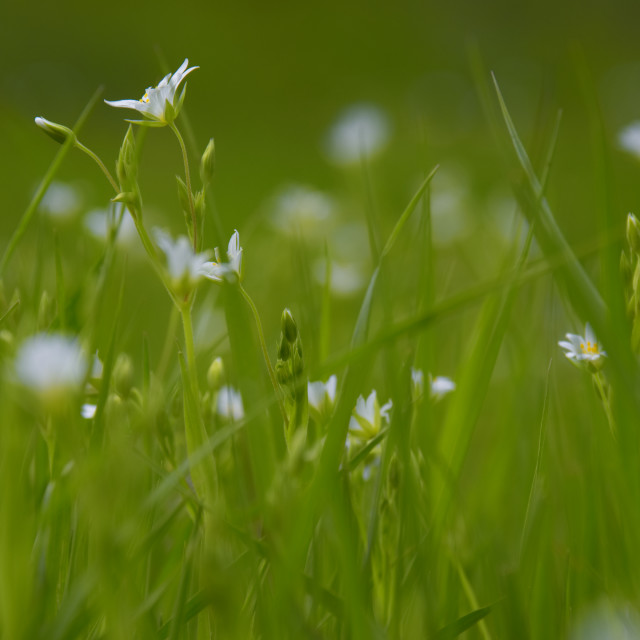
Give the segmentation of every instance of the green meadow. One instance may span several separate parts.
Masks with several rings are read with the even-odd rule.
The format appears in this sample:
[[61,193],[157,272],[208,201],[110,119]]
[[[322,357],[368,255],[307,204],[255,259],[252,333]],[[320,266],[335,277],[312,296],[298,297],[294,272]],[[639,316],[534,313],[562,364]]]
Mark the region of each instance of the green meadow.
[[51,14],[20,4],[6,7],[0,68],[0,187],[4,195],[0,225],[0,640],[52,640],[361,638],[640,640],[640,221],[640,64],[634,3],[374,3],[196,3],[180,8],[120,4],[80,8],[67,0]]

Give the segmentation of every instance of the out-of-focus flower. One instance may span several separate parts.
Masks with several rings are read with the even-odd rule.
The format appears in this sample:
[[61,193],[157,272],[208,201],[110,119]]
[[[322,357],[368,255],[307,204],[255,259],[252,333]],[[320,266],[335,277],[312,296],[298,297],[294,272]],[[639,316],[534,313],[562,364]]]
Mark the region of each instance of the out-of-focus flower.
[[620,148],[639,158],[640,158],[640,121],[635,121],[630,124],[619,132],[618,137],[618,143]]
[[422,370],[413,368],[411,368],[412,390],[412,398],[414,402],[419,400],[422,398],[424,391],[424,375]]
[[303,185],[291,185],[281,190],[275,197],[273,206],[272,223],[280,231],[288,235],[294,235],[299,234],[312,240],[319,237],[318,231],[325,225],[331,217],[335,207],[333,200],[327,194]]
[[210,252],[195,253],[191,244],[186,236],[180,236],[175,242],[170,235],[156,227],[153,231],[158,245],[165,254],[167,259],[167,269],[175,291],[180,294],[191,292],[202,278],[209,277],[211,263],[207,261],[210,257]]
[[217,411],[218,415],[228,420],[239,421],[244,418],[244,412],[242,398],[240,392],[228,385],[224,385],[219,389],[217,397]]
[[235,230],[230,239],[227,251],[227,262],[222,262],[218,248],[216,247],[215,252],[216,262],[206,262],[204,266],[204,276],[209,279],[221,283],[226,276],[234,275],[238,280],[242,280],[242,248],[239,241],[239,232]]
[[15,362],[15,371],[20,382],[42,397],[45,401],[53,403],[80,390],[86,375],[88,366],[87,357],[76,340],[68,336],[57,334],[46,334],[42,333],[29,338],[23,343],[18,351]]
[[434,400],[439,400],[447,394],[455,390],[456,384],[450,378],[443,376],[436,376],[434,379],[429,373],[430,391],[430,397]]
[[338,165],[349,165],[357,163],[364,157],[370,157],[376,155],[386,144],[390,135],[390,125],[389,120],[384,111],[375,105],[364,103],[351,106],[343,112],[328,133],[326,147],[329,158]]
[[[94,209],[87,213],[84,219],[84,225],[91,235],[99,240],[107,240],[111,229],[115,224],[115,217],[111,211],[100,209]],[[129,212],[125,210],[117,232],[116,242],[122,246],[131,247],[140,246],[138,240],[138,235],[134,221]]]
[[603,598],[600,601],[579,613],[569,631],[568,640],[601,640],[605,639],[618,640],[640,640],[640,614],[633,604],[625,602],[618,602]]
[[186,76],[198,67],[188,67],[188,59],[186,59],[175,73],[166,75],[157,86],[148,88],[140,100],[129,99],[114,101],[104,101],[111,106],[136,110],[146,119],[141,121],[130,121],[141,125],[161,127],[172,123],[178,115],[184,100],[186,85],[178,96],[176,96],[177,89]]
[[382,427],[383,421],[387,424],[389,423],[389,413],[393,405],[391,399],[381,407],[378,402],[376,390],[372,390],[366,401],[361,394],[357,400],[356,406],[353,411],[350,419],[349,428],[350,435],[364,443],[377,435]]
[[[362,289],[364,285],[364,278],[359,268],[353,264],[341,264],[332,260],[330,272],[330,289],[333,294],[340,297],[350,297]],[[319,284],[324,285],[326,277],[326,260],[318,260],[314,265],[314,275],[316,280]]]
[[587,322],[584,336],[567,333],[566,337],[568,341],[559,341],[558,343],[565,351],[565,355],[574,365],[594,371],[601,369],[604,365],[607,354],[602,350],[590,325]]
[[52,218],[59,220],[68,220],[74,218],[78,213],[82,205],[82,199],[78,190],[70,184],[54,181],[49,186],[40,204],[40,209]]
[[335,404],[337,385],[337,379],[336,375],[332,375],[325,383],[321,381],[308,382],[308,399],[309,407],[315,419],[319,422],[324,422],[329,418],[333,410]]
[[96,413],[97,405],[89,403],[84,403],[81,408],[81,416],[85,419],[93,419]]

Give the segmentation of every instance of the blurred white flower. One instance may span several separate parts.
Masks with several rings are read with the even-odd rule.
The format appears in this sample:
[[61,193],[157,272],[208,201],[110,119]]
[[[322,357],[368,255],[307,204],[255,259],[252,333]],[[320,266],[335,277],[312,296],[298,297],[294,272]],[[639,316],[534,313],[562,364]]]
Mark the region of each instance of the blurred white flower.
[[618,137],[618,143],[620,148],[640,158],[640,121],[635,121],[630,124],[619,132]]
[[390,125],[389,120],[384,111],[375,105],[365,103],[354,105],[346,109],[331,128],[327,136],[326,147],[329,158],[338,165],[349,165],[357,163],[364,157],[371,157],[381,151],[388,141],[390,134]]
[[594,605],[580,613],[572,625],[568,636],[568,640],[640,640],[640,614],[637,608],[629,603],[612,601],[604,598]]
[[391,399],[381,407],[377,399],[377,394],[375,390],[372,390],[366,401],[361,394],[357,400],[356,406],[352,412],[349,425],[349,431],[352,436],[360,441],[365,442],[376,436],[382,427],[383,421],[387,424],[389,423],[389,413],[393,405]]
[[579,335],[567,333],[566,337],[569,341],[559,341],[558,343],[565,351],[565,356],[575,365],[581,367],[586,368],[592,371],[596,371],[603,367],[607,354],[600,347],[591,326],[587,322],[584,337]]
[[412,390],[412,397],[414,402],[419,400],[422,398],[424,391],[424,375],[422,370],[413,368],[411,368]]
[[[107,240],[110,230],[116,221],[113,211],[102,209],[95,209],[88,212],[84,218],[84,225],[88,232],[94,237],[99,240]],[[141,246],[137,240],[138,235],[135,223],[129,212],[125,210],[120,224],[118,230],[116,241],[119,245],[131,248]]]
[[217,397],[217,411],[218,415],[228,420],[239,421],[244,418],[244,412],[242,398],[240,392],[228,385],[224,385],[219,389]]
[[205,277],[209,277],[210,266],[209,258],[211,253],[205,252],[196,254],[187,237],[181,235],[175,242],[169,234],[158,228],[154,228],[153,232],[158,245],[165,254],[167,259],[167,269],[173,286],[178,293],[186,293],[194,289],[200,280]]
[[238,280],[242,280],[242,248],[239,241],[239,232],[235,230],[230,239],[227,251],[227,262],[222,262],[218,248],[216,247],[215,252],[216,262],[206,262],[203,268],[203,275],[209,279],[218,282],[222,282],[225,276],[234,275]]
[[59,220],[69,220],[77,215],[82,205],[82,199],[78,189],[69,184],[53,181],[49,186],[40,204],[40,209],[52,218]]
[[447,394],[455,390],[456,384],[449,378],[442,376],[437,376],[433,379],[429,373],[430,389],[430,397],[434,400],[439,400]]
[[333,200],[327,194],[303,185],[291,185],[282,189],[276,196],[274,200],[272,217],[271,218],[273,226],[285,234],[292,235],[300,234],[310,239],[315,239],[319,237],[318,233],[331,217],[335,207]]
[[59,398],[80,390],[88,369],[88,363],[86,355],[74,338],[58,334],[46,334],[42,333],[31,337],[24,341],[17,353],[15,363],[15,369],[17,376],[21,383],[46,399],[54,401]]
[[321,381],[308,382],[308,397],[309,407],[316,420],[323,422],[330,417],[335,404],[337,385],[337,379],[336,375],[332,375],[325,383]]
[[[364,278],[360,270],[353,264],[341,264],[332,260],[330,275],[330,289],[333,294],[340,297],[350,297],[362,289],[364,285]],[[316,281],[320,284],[324,286],[326,277],[326,261],[322,259],[315,262],[313,271]]]
[[93,419],[96,413],[97,405],[89,403],[84,403],[81,408],[81,416],[85,419]]
[[104,101],[111,106],[136,110],[147,120],[137,121],[130,121],[138,124],[144,124],[148,126],[164,126],[173,122],[177,116],[183,103],[186,86],[182,89],[180,95],[176,96],[177,89],[186,76],[198,67],[188,67],[188,59],[185,59],[179,69],[173,74],[167,74],[156,87],[149,87],[140,100],[129,99],[114,101]]

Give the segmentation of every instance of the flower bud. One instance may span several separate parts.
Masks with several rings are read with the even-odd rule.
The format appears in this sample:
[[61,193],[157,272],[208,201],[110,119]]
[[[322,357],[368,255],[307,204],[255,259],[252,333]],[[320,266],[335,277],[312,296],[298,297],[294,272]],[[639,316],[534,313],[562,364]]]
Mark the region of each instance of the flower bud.
[[629,213],[627,219],[626,234],[628,243],[632,250],[636,255],[640,255],[640,224],[637,218],[631,213]]
[[128,129],[120,149],[116,167],[116,171],[121,188],[130,187],[136,183],[137,173],[135,146],[135,139],[131,124]]
[[632,281],[633,275],[631,260],[629,258],[625,250],[621,251],[620,264],[620,270],[623,282],[625,286],[630,286]]
[[35,117],[35,124],[44,131],[47,135],[60,144],[64,144],[70,136],[76,143],[76,137],[73,131],[67,127],[58,124],[41,117]]
[[278,346],[278,359],[284,362],[288,360],[291,354],[290,345],[284,337],[281,337],[280,342]]
[[206,185],[210,183],[213,177],[215,168],[215,146],[214,139],[211,138],[202,156],[200,166],[200,174],[203,185]]
[[282,331],[288,342],[292,344],[295,342],[298,334],[298,331],[296,323],[289,309],[285,308],[282,314],[281,325],[282,323]]
[[207,372],[207,382],[211,390],[215,392],[219,390],[224,383],[224,366],[222,358],[217,357],[212,362]]

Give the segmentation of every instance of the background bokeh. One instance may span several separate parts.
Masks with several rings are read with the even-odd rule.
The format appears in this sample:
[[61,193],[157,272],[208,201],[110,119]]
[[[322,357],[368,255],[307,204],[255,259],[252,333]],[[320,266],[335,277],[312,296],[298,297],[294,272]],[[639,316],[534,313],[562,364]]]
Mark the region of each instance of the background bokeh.
[[[200,152],[211,135],[216,141],[215,203],[226,236],[237,227],[246,246],[260,238],[245,258],[259,305],[295,306],[295,251],[269,225],[275,195],[287,184],[300,183],[333,194],[341,220],[362,226],[362,240],[352,250],[367,253],[364,209],[370,197],[385,235],[426,173],[437,163],[442,167],[433,187],[435,239],[439,245],[440,296],[490,272],[501,252],[491,245],[500,239],[480,234],[480,227],[496,224],[510,206],[507,169],[481,104],[472,71],[475,60],[496,74],[520,132],[535,157],[545,146],[558,108],[564,113],[548,194],[554,210],[572,244],[592,241],[596,202],[593,188],[594,160],[585,124],[588,104],[581,77],[586,67],[592,73],[610,142],[616,200],[622,226],[627,210],[638,210],[637,162],[616,148],[616,132],[640,115],[640,58],[635,27],[640,10],[634,2],[431,2],[267,2],[132,3],[86,4],[64,1],[53,5],[4,2],[0,26],[0,136],[2,143],[0,240],[4,246],[57,148],[32,123],[37,114],[70,126],[98,85],[103,85],[105,99],[137,97],[187,57],[201,68],[189,78],[186,111]],[[360,103],[376,104],[388,114],[391,130],[389,144],[370,166],[370,196],[359,173],[331,165],[325,152],[326,133],[345,107]],[[176,145],[167,129],[149,134],[143,155],[142,186],[150,222],[167,226],[177,233],[182,227],[172,175],[182,172]],[[80,137],[112,166],[125,129],[124,112],[98,104]],[[70,154],[57,178],[80,187],[84,211],[105,205],[111,193],[94,166],[82,154]],[[91,256],[96,249],[70,225],[60,232],[62,244]],[[350,328],[360,300],[341,300]],[[277,312],[264,317],[268,332],[277,331]],[[450,240],[447,230],[453,220],[464,232]],[[143,320],[150,304],[134,307]],[[221,245],[209,223],[209,242]],[[15,264],[28,269],[22,257]]]

